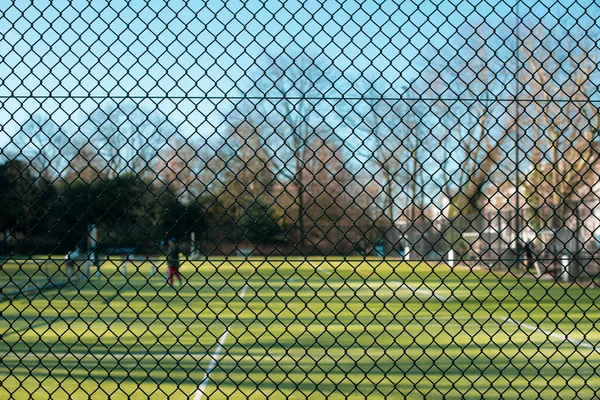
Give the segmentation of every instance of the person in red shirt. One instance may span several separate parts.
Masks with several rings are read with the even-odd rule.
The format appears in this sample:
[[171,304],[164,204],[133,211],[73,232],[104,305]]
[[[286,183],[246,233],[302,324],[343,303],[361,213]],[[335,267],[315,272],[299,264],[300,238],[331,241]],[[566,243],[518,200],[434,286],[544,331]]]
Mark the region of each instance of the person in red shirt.
[[177,277],[179,284],[179,288],[183,287],[182,286],[182,278],[179,272],[180,263],[179,259],[179,255],[180,251],[177,245],[176,238],[170,238],[167,244],[167,263],[169,275],[168,281],[170,286],[173,286],[174,277]]

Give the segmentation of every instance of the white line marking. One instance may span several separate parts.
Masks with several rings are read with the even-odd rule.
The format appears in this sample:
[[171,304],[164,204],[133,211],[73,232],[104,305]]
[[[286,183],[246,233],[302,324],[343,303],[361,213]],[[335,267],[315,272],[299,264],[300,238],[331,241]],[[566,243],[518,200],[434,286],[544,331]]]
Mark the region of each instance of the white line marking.
[[[442,302],[451,301],[448,297],[434,293],[435,292],[421,288],[416,288],[403,282],[394,280],[386,281],[371,282],[367,280],[357,282],[355,281],[345,280],[338,282],[328,282],[326,280],[319,280],[319,282],[327,282],[325,285],[320,288],[325,289],[333,289],[341,287],[347,287],[356,289],[360,289],[366,287],[375,287],[375,289],[390,288],[390,285],[394,285],[399,287],[403,287],[411,292],[427,296],[428,297],[434,297]],[[297,281],[293,278],[288,279],[288,280],[277,285],[272,281],[268,282],[268,286],[263,287],[263,289],[277,289],[287,285],[293,284],[297,282],[301,285],[305,285],[306,283],[318,281],[313,276],[310,279]]]
[[414,293],[418,293],[434,297],[441,301],[448,301],[448,298],[444,296],[437,294],[436,294],[432,291],[424,289],[419,288],[415,288],[402,282],[398,281],[389,281],[389,283],[395,284],[399,285],[408,289]]
[[317,267],[317,270],[322,272],[329,276],[332,272],[328,270],[321,266]]
[[226,340],[229,333],[229,327],[227,327],[225,331],[221,336],[218,341],[218,345],[215,351],[211,356],[211,361],[205,374],[203,380],[199,386],[195,395],[194,400],[201,400],[204,394],[204,392],[209,381],[209,375],[216,366],[219,359],[222,348]]
[[152,358],[158,360],[167,357],[178,359],[190,358],[196,361],[200,361],[204,358],[208,356],[207,354],[197,357],[189,353],[172,353],[168,352],[158,353],[113,353],[109,352],[103,353],[78,353],[68,352],[58,353],[54,351],[40,355],[40,351],[21,352],[9,351],[2,354],[2,358],[7,357],[15,357],[20,359],[31,358],[42,360],[46,358],[53,358],[57,359],[70,358],[75,358],[80,360],[86,358],[92,358],[98,361],[102,361],[105,359],[123,359],[132,358],[138,360],[146,358]]
[[[224,332],[219,339],[217,347],[214,352],[211,356],[211,361],[206,371],[203,379],[198,388],[194,397],[194,400],[202,400],[206,387],[210,380],[209,376],[216,366],[220,357],[220,354],[228,336],[231,325],[226,327]],[[247,282],[239,294],[239,298],[243,299],[244,296],[248,287]]]
[[247,282],[238,296],[242,299],[243,299],[245,295],[246,291],[248,288]]
[[583,340],[578,340],[567,337],[569,336],[559,334],[555,332],[549,331],[543,329],[538,326],[531,325],[521,322],[516,321],[511,318],[507,317],[500,317],[500,319],[510,322],[516,325],[520,328],[525,328],[534,331],[539,331],[543,333],[548,337],[559,339],[563,342],[569,342],[576,347],[581,346],[595,351],[600,353],[600,349],[589,343]]

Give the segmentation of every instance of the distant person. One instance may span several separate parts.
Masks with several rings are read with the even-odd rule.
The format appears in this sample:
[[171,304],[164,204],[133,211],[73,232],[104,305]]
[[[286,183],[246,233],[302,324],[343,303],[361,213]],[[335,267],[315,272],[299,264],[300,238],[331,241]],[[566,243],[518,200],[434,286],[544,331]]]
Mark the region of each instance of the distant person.
[[526,270],[530,270],[534,265],[534,258],[532,249],[532,245],[531,241],[526,241],[525,244],[525,254],[526,266]]
[[173,282],[175,275],[179,281],[179,287],[182,288],[182,280],[181,276],[179,272],[180,263],[179,258],[179,249],[177,245],[176,238],[170,238],[167,244],[167,263],[169,275],[168,281],[170,286],[173,286]]

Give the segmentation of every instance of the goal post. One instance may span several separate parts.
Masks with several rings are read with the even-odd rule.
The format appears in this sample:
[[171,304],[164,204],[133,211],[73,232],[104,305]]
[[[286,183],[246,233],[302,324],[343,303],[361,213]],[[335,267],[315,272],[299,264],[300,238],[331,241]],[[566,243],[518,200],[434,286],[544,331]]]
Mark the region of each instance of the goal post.
[[196,232],[192,231],[190,234],[190,253],[192,260],[199,260],[201,257],[200,247],[198,242],[197,239]]

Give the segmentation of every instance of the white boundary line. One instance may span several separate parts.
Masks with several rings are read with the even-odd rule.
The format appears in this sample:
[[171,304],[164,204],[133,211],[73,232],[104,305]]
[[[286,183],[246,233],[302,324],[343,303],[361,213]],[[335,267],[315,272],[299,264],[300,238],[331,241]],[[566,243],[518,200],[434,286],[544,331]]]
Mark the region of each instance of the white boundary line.
[[[381,281],[381,287],[391,284],[396,285],[403,287],[414,293],[419,294],[425,295],[428,297],[434,297],[439,300],[443,302],[451,301],[451,299],[445,296],[437,294],[433,291],[421,288],[416,288],[403,282],[394,280],[387,281]],[[295,283],[295,279],[291,278],[290,280],[284,281],[279,285],[275,285],[271,284],[267,286],[272,289],[273,289],[282,287],[290,283]],[[366,278],[364,281],[358,282],[361,285],[370,286],[374,283],[370,283]],[[332,273],[320,267],[316,269],[323,272],[329,276]],[[339,282],[338,286],[342,286],[346,285],[349,281],[344,281],[340,283]],[[334,284],[327,283],[328,288],[333,288]],[[306,279],[301,280],[307,282],[313,277]]]
[[[216,366],[220,358],[220,354],[228,336],[231,325],[228,325],[225,330],[221,336],[218,341],[218,345],[213,354],[210,355],[211,361],[205,373],[204,377],[197,390],[194,397],[194,400],[201,400],[204,395],[206,387],[210,380],[209,376]],[[249,288],[247,282],[239,294],[239,298],[243,299],[247,289]]]
[[389,281],[389,283],[400,285],[400,287],[404,287],[413,292],[414,293],[418,293],[426,295],[430,297],[434,297],[438,299],[439,300],[444,302],[450,300],[446,297],[438,294],[436,294],[432,291],[426,289],[416,288],[410,286],[403,282],[397,281]]
[[531,325],[521,322],[515,320],[509,317],[498,317],[505,321],[510,322],[516,325],[520,328],[524,328],[528,329],[532,331],[538,331],[544,333],[547,337],[551,337],[559,339],[563,342],[568,342],[572,344],[576,347],[581,346],[592,350],[600,353],[600,349],[588,342],[583,340],[578,340],[567,337],[569,336],[559,334],[555,332],[549,331],[543,329],[538,326]]
[[147,358],[151,358],[159,361],[165,357],[180,359],[190,358],[196,361],[200,361],[209,355],[207,354],[197,357],[189,353],[172,353],[168,352],[158,353],[114,353],[108,352],[100,354],[96,353],[78,353],[68,352],[58,353],[53,351],[40,355],[40,353],[35,351],[23,352],[8,351],[1,354],[2,358],[7,357],[13,357],[21,359],[32,358],[40,360],[47,358],[59,359],[68,358],[74,358],[80,360],[87,358],[92,358],[97,361],[102,361],[105,359],[123,359],[132,358],[137,360],[141,360]]
[[[396,284],[402,286],[406,288],[414,293],[418,293],[426,295],[430,297],[434,297],[443,302],[449,301],[449,298],[435,293],[429,290],[419,288],[415,288],[406,284],[406,283],[394,280],[391,280],[387,283]],[[331,271],[330,271],[321,265],[315,269],[324,273],[328,276],[331,275]],[[367,280],[365,278],[364,282],[367,284]],[[383,281],[384,285],[387,281]]]
[[317,270],[322,272],[326,274],[328,276],[332,274],[332,272],[327,269],[326,270],[323,266],[319,266],[318,265]]

